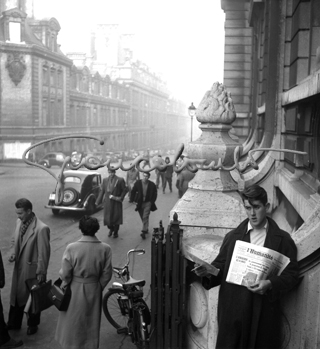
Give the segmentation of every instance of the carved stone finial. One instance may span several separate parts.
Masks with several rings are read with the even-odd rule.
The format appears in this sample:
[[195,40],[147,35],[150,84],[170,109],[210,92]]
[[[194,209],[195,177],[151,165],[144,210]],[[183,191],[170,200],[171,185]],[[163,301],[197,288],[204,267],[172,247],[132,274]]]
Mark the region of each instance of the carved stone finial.
[[226,91],[224,85],[219,83],[220,82],[215,82],[212,87],[211,90],[206,92],[196,111],[196,117],[199,122],[204,123],[211,123],[232,124],[236,117],[236,114],[231,96],[231,93]]
[[11,79],[14,83],[16,86],[20,83],[23,78],[26,69],[26,65],[24,60],[23,55],[20,54],[16,52],[8,54],[7,58],[6,67],[8,69],[9,75]]

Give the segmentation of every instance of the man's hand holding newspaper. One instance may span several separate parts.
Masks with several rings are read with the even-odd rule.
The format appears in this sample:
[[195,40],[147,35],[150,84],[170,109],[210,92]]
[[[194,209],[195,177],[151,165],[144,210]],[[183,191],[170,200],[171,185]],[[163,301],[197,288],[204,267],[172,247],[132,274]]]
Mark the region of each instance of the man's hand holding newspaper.
[[289,263],[290,259],[283,255],[273,250],[242,241],[237,241],[235,245],[228,273],[226,280],[227,282],[245,286],[251,291],[262,295],[272,287],[271,281],[267,279],[272,275],[280,275]]

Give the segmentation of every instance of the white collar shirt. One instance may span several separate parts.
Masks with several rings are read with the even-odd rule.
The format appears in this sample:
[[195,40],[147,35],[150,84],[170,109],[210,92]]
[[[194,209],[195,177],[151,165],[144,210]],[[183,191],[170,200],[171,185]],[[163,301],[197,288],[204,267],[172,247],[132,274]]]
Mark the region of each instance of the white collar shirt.
[[265,240],[269,225],[268,220],[266,220],[266,222],[263,228],[259,229],[257,229],[253,228],[249,220],[248,224],[247,233],[250,233],[250,243],[263,247],[265,242]]

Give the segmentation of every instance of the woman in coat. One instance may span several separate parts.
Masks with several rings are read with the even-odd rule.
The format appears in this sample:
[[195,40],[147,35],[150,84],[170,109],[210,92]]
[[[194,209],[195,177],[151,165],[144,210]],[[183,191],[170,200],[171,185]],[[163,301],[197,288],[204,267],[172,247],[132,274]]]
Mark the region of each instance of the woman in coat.
[[79,223],[79,227],[83,235],[81,239],[74,243],[68,245],[63,255],[62,262],[62,267],[59,272],[63,287],[70,283],[71,291],[71,299],[67,311],[59,313],[59,317],[56,330],[55,338],[64,349],[94,349],[99,348],[99,340],[101,316],[102,293],[112,276],[112,254],[110,246],[96,238],[95,234],[100,227],[97,219],[89,216],[83,216]]
[[109,229],[109,233],[108,236],[111,237],[114,233],[114,239],[118,237],[119,226],[123,223],[123,212],[122,203],[127,192],[127,188],[124,179],[121,177],[116,176],[115,172],[117,172],[112,168],[108,170],[109,176],[106,178],[104,178],[101,188],[102,189],[96,201],[96,205],[99,205],[103,198],[104,212],[104,225],[107,225]]

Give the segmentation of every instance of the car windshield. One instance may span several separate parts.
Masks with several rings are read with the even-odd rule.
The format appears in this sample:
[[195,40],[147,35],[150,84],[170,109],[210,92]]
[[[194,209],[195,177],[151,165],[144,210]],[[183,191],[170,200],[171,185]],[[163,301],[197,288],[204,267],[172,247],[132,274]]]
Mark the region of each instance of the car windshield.
[[65,183],[79,183],[81,182],[80,178],[76,177],[66,177],[64,180]]

